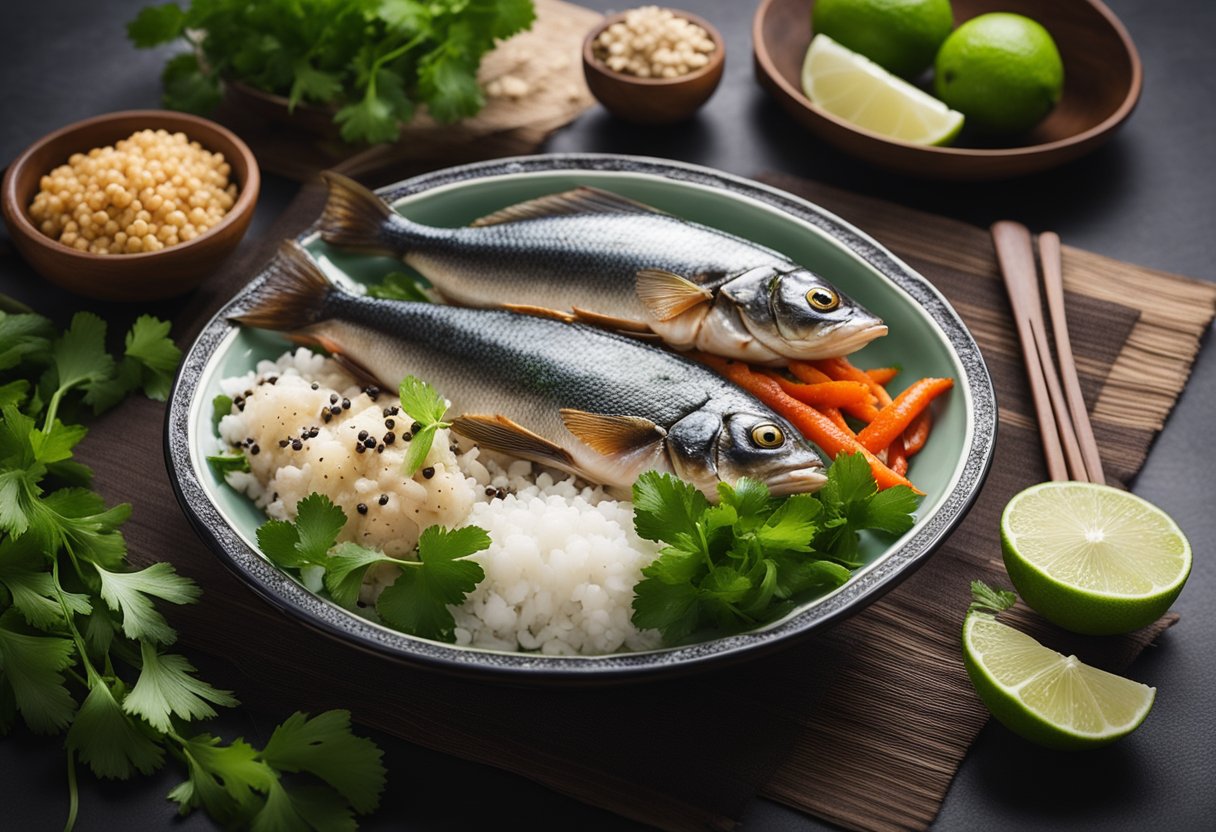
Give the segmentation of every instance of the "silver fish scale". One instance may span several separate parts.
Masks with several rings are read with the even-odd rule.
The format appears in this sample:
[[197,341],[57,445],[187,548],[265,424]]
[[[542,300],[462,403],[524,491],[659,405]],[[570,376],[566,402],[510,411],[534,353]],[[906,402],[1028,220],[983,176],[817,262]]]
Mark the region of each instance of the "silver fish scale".
[[610,213],[539,218],[482,227],[443,229],[418,225],[396,215],[386,230],[409,264],[428,276],[445,295],[466,305],[494,305],[502,301],[567,310],[577,307],[634,320],[646,320],[646,311],[635,293],[635,275],[641,269],[662,269],[712,286],[722,278],[769,264],[787,270],[797,266],[777,252],[726,233],[661,214],[614,214]]
[[716,413],[739,412],[769,415],[770,409],[710,370],[685,358],[602,330],[505,312],[363,298],[333,292],[318,328],[331,332],[353,356],[388,383],[395,384],[408,373],[424,379],[452,401],[454,414],[505,414],[551,439],[559,434],[561,407],[603,414],[642,416],[665,427],[712,401],[708,409]]

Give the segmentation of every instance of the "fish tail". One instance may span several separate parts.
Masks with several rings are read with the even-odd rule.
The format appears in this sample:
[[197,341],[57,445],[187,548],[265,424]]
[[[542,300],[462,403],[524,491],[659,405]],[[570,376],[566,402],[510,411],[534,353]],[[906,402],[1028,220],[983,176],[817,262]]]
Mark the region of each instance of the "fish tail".
[[296,241],[288,240],[283,243],[264,283],[258,288],[252,308],[230,319],[243,325],[277,331],[290,332],[302,329],[327,317],[327,302],[336,287]]
[[328,199],[319,222],[320,234],[326,242],[336,246],[390,254],[400,254],[399,248],[383,234],[390,225],[395,214],[385,202],[369,189],[350,178],[333,171],[326,171],[321,174],[329,189]]

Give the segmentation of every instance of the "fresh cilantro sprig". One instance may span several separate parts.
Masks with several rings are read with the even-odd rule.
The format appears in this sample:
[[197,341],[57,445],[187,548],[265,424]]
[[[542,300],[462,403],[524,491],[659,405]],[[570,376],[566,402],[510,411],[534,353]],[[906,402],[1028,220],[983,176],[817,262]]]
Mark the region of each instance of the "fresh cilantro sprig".
[[370,297],[376,298],[428,303],[432,302],[418,281],[404,272],[391,272],[384,277],[380,283],[369,286],[367,293]]
[[435,434],[438,430],[449,428],[451,424],[442,420],[447,410],[447,402],[432,386],[411,375],[405,377],[400,385],[399,394],[402,410],[419,425],[420,429],[414,431],[407,452],[405,462],[406,473],[411,476],[422,467],[433,443]]
[[298,503],[295,522],[272,520],[260,526],[257,535],[259,547],[279,568],[297,571],[315,567],[323,571],[323,587],[335,602],[349,608],[355,607],[366,570],[379,564],[392,564],[400,569],[400,575],[379,595],[374,608],[384,622],[408,634],[448,642],[455,641],[455,620],[448,606],[459,605],[484,577],[482,566],[466,558],[490,546],[489,534],[475,525],[447,531],[436,525],[423,530],[419,540],[417,560],[400,559],[350,542],[336,542],[347,518],[341,508],[319,493],[312,493]]
[[354,829],[353,814],[372,810],[385,783],[379,748],[350,732],[348,713],[334,710],[310,719],[298,713],[282,724],[260,751],[239,739],[227,744],[208,734],[189,736],[191,723],[215,716],[215,708],[237,705],[232,694],[198,679],[188,659],[170,649],[177,636],[156,605],[196,603],[200,590],[165,562],[134,571],[128,563],[121,527],[132,513],[129,505],[110,506],[89,488],[91,471],[71,458],[87,429],[63,420],[70,414],[100,413],[139,388],[156,400],[166,397],[181,353],[168,337],[169,325],[149,316],[139,317],[126,335],[121,357],[106,351],[106,324],[92,313],[79,313],[61,334],[48,319],[28,312],[0,313],[0,735],[21,719],[34,733],[66,735],[70,796],[67,830],[74,825],[77,808],[75,765],[81,761],[98,777],[124,779],[159,768],[170,754],[184,762],[188,778],[171,793],[184,814],[199,806],[225,825],[259,829]]
[[1017,603],[1017,595],[1013,591],[994,588],[979,580],[973,580],[970,585],[972,601],[968,608],[969,612],[977,612],[992,615],[1005,611]]
[[848,580],[851,568],[858,565],[858,532],[869,528],[898,535],[912,526],[917,497],[909,488],[899,487],[878,491],[867,463],[860,455],[839,457],[828,471],[828,481],[817,495],[797,494],[774,500],[764,484],[744,478],[733,486],[719,483],[719,504],[715,506],[695,487],[671,475],[647,471],[633,486],[635,529],[641,537],[666,544],[655,561],[643,569],[643,579],[636,585],[632,621],[641,629],[659,629],[666,644],[685,643],[701,631],[736,632],[774,621],[791,611],[799,597],[831,590]]
[[184,9],[173,2],[144,8],[127,26],[128,37],[136,47],[147,48],[184,39],[191,51],[171,58],[163,74],[164,100],[168,107],[206,113],[221,100],[221,81],[238,80],[259,89],[288,97],[290,109],[305,101],[332,106],[343,138],[351,143],[396,141],[401,128],[423,104],[438,122],[448,122],[474,115],[485,103],[476,75],[483,55],[498,42],[530,27],[536,16],[532,0],[259,0],[194,0]]

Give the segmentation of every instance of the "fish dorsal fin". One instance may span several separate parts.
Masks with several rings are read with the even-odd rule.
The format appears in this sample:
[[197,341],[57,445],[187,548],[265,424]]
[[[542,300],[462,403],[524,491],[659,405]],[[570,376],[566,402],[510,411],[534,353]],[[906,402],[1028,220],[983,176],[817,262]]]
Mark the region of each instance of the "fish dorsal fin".
[[591,214],[663,214],[656,209],[613,193],[589,187],[579,187],[572,190],[540,197],[505,208],[473,221],[469,227],[484,227],[546,217]]
[[582,442],[601,455],[609,457],[630,456],[660,443],[666,435],[666,431],[649,419],[634,416],[597,414],[574,409],[565,408],[560,410],[562,420],[567,429]]
[[525,304],[505,303],[501,305],[503,309],[516,313],[536,317],[549,318],[567,323],[575,322],[576,315],[551,308]]
[[662,269],[643,269],[636,273],[636,291],[639,298],[653,316],[659,321],[664,322],[672,319],[700,304],[712,301],[713,296],[710,291],[684,277]]
[[574,460],[565,449],[502,415],[485,415],[463,414],[453,419],[451,425],[453,430],[483,447],[513,456],[568,469],[575,468]]
[[572,307],[573,317],[576,321],[601,328],[631,334],[644,334],[652,332],[650,326],[644,322],[598,313],[577,307]]

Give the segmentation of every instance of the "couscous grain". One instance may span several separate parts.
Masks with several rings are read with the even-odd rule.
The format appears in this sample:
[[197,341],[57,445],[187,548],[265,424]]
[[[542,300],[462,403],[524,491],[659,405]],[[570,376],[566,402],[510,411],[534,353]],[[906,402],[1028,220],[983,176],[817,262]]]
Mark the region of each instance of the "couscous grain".
[[116,254],[155,251],[190,240],[217,224],[232,207],[237,197],[237,184],[230,182],[231,167],[221,153],[209,151],[182,133],[147,129],[109,146],[71,155],[68,161],[41,178],[40,187],[29,208],[30,217],[44,234],[76,249],[97,254]]

